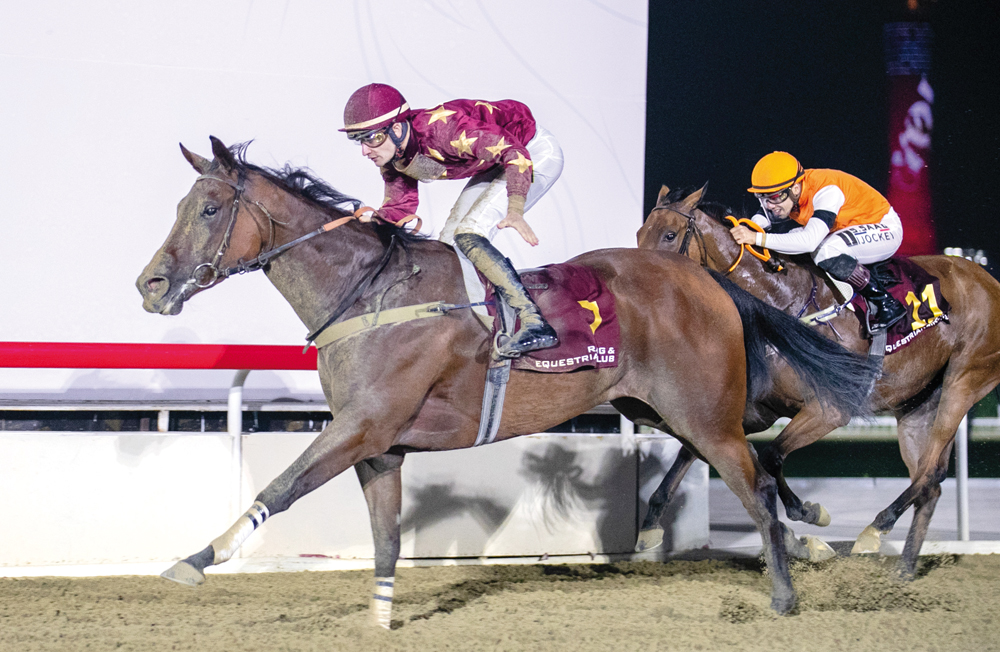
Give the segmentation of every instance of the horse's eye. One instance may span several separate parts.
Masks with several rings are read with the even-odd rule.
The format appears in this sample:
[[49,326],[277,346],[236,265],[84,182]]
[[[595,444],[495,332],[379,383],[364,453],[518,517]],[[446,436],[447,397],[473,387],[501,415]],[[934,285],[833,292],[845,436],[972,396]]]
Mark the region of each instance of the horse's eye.
[[662,239],[667,242],[673,242],[676,238],[677,234],[674,232],[668,231],[663,234]]
[[203,209],[203,217],[212,217],[218,213],[218,207],[209,205]]

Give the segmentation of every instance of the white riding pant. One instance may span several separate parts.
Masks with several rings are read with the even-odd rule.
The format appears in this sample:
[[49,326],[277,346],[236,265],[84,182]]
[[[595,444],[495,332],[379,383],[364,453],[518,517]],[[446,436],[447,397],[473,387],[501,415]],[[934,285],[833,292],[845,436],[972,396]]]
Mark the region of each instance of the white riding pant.
[[[499,166],[486,172],[471,177],[456,202],[439,236],[439,240],[453,245],[455,233],[475,233],[492,241],[498,230],[496,225],[506,217],[508,204],[505,171]],[[542,127],[536,125],[536,135],[526,144],[533,166],[533,180],[526,199],[525,212],[533,206],[551,187],[561,174],[564,164],[563,153],[554,136]]]
[[861,265],[870,264],[884,260],[892,256],[899,248],[902,242],[903,230],[900,218],[890,206],[889,212],[877,223],[850,226],[830,233],[821,243],[812,256],[816,263],[842,255],[846,255],[856,259]]

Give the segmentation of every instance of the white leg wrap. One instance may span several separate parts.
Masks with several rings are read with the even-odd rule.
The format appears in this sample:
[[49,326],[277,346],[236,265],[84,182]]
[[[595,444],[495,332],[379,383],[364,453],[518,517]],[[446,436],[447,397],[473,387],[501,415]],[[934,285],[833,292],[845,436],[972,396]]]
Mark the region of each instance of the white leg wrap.
[[394,577],[375,577],[374,590],[370,606],[370,617],[372,624],[390,630],[392,604],[394,585]]
[[267,507],[259,501],[255,501],[249,510],[243,515],[222,535],[211,542],[214,553],[213,565],[217,565],[230,559],[253,531],[257,528],[268,518],[269,514]]

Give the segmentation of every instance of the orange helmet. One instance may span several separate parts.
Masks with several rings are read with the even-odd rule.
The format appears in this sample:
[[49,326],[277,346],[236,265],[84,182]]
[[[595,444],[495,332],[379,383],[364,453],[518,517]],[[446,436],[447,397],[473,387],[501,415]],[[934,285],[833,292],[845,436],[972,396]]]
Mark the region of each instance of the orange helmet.
[[803,178],[804,174],[803,168],[794,156],[785,152],[775,151],[761,158],[753,169],[751,177],[752,186],[748,188],[748,192],[755,193],[773,193],[790,187]]

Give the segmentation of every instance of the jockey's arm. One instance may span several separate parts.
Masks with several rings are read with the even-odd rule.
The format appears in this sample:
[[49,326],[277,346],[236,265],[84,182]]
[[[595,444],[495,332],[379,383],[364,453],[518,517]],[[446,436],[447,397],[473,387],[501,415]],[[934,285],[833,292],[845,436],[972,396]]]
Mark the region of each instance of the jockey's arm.
[[816,250],[825,237],[830,233],[830,226],[822,219],[818,217],[811,217],[805,226],[792,229],[786,233],[756,233],[756,245],[762,246],[779,253],[792,254],[810,253]]
[[385,196],[382,204],[376,213],[380,218],[389,222],[397,223],[409,215],[416,213],[419,202],[419,192],[416,180],[398,173],[388,165],[381,170],[385,185]]
[[[823,240],[833,229],[837,214],[845,202],[844,192],[837,185],[828,185],[819,189],[813,197],[813,213],[805,226],[792,229],[784,233],[776,233],[756,234],[756,244],[780,253],[792,254],[811,253],[817,249]],[[756,223],[758,215],[754,215],[754,220]]]

